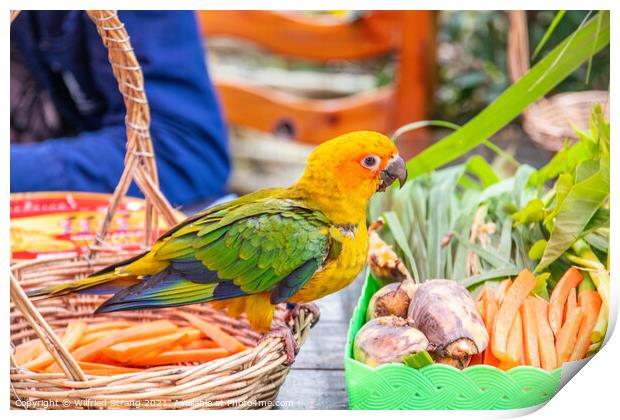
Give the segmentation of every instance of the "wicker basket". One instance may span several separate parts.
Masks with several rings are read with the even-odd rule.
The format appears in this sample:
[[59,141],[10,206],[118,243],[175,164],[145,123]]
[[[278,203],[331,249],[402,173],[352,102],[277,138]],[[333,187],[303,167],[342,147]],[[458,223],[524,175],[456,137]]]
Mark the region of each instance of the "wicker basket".
[[[16,409],[59,408],[164,408],[170,409],[249,408],[269,408],[288,372],[284,341],[276,336],[259,342],[260,335],[251,329],[245,319],[232,319],[207,304],[154,311],[140,311],[93,315],[94,310],[105,297],[79,295],[35,301],[28,299],[23,289],[73,280],[87,275],[108,265],[128,258],[131,254],[116,250],[105,243],[107,229],[132,180],[136,182],[146,197],[145,248],[151,243],[157,232],[157,222],[160,217],[170,225],[177,223],[175,213],[159,190],[154,156],[149,130],[149,110],[143,86],[143,76],[123,25],[114,11],[87,11],[109,52],[109,59],[126,105],[127,151],[124,171],[112,197],[104,222],[88,255],[75,257],[62,257],[16,263],[11,267],[10,280],[11,308],[11,346],[39,337],[64,373],[36,373],[19,367],[11,354],[11,407]],[[91,322],[125,319],[149,320],[162,318],[171,319],[180,325],[185,323],[178,315],[180,311],[196,312],[252,347],[232,356],[207,363],[159,368],[112,376],[86,375],[55,334],[72,319],[87,319]],[[309,311],[302,310],[286,324],[300,347],[307,338],[314,317]],[[278,307],[274,323],[284,323],[284,307]],[[11,11],[11,22],[18,15]]]
[[[581,129],[588,129],[591,109],[594,104],[600,103],[608,119],[609,117],[609,91],[582,91],[559,94],[548,98],[542,99],[525,110],[523,114],[523,127],[527,134],[537,143],[550,151],[557,151],[562,148],[566,139],[577,139],[573,129],[573,125]],[[510,78],[514,82],[524,75],[529,70],[529,47],[526,11],[509,11],[510,27],[508,45],[508,67]]]

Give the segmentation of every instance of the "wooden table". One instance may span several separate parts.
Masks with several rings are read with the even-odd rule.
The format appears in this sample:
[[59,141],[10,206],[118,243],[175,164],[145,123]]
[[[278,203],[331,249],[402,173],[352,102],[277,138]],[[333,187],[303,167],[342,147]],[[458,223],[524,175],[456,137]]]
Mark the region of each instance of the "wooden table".
[[337,293],[326,297],[316,302],[321,312],[321,318],[312,330],[308,340],[301,349],[293,366],[278,396],[278,401],[287,405],[278,408],[287,409],[348,409],[348,403],[346,391],[344,367],[344,355],[348,326],[353,310],[361,293],[365,275],[360,275],[351,286]]

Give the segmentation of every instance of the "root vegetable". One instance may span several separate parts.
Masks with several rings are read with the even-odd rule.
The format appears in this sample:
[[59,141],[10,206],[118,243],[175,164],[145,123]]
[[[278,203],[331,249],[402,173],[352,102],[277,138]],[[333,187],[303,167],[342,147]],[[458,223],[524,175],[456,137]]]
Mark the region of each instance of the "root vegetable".
[[583,277],[577,268],[573,266],[566,271],[553,290],[549,300],[549,311],[548,316],[550,325],[556,339],[562,325],[562,319],[564,308],[569,296],[571,290],[577,287],[582,280]]
[[410,280],[406,280],[398,283],[391,283],[383,287],[374,294],[371,299],[368,306],[366,318],[368,320],[380,317],[393,315],[402,318],[406,318],[411,300],[414,294],[415,285]]
[[480,353],[487,347],[489,338],[487,331],[470,294],[465,288],[454,281],[448,280],[431,280],[417,286],[415,293],[410,305],[408,315],[414,326],[425,334],[429,341],[429,352],[437,362],[450,364],[460,368],[467,366],[472,355]]
[[411,280],[411,277],[405,265],[395,252],[392,247],[382,240],[377,232],[384,224],[383,218],[380,218],[371,224],[368,230],[369,234],[369,244],[368,265],[374,277],[382,284],[387,284],[397,282],[401,282],[407,279]]
[[371,367],[375,367],[387,363],[402,363],[406,357],[427,349],[429,342],[422,332],[412,326],[410,321],[393,316],[375,318],[365,324],[358,332],[355,338],[353,354],[355,359]]

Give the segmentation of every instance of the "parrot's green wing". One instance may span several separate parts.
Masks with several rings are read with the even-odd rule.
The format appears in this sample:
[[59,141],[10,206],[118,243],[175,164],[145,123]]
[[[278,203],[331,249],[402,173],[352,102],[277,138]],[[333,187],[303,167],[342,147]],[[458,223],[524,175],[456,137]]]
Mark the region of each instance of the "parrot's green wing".
[[156,274],[145,277],[143,281],[118,293],[101,307],[98,312],[171,306],[233,298],[263,292],[271,292],[271,303],[276,304],[286,301],[301,288],[326,261],[335,257],[334,250],[340,249],[329,235],[330,223],[322,213],[306,207],[296,200],[270,197],[268,193],[266,198],[237,200],[207,211],[161,237],[150,253],[155,260],[169,262],[167,268]]

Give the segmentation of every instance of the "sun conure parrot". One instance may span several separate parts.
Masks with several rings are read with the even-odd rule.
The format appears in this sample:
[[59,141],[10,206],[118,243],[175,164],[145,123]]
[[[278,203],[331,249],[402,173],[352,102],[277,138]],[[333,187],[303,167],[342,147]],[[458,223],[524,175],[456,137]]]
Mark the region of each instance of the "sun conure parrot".
[[30,291],[29,296],[57,296],[74,292],[92,294],[115,294],[97,309],[97,313],[127,310],[164,308],[220,300],[233,317],[244,311],[252,328],[265,332],[271,326],[275,305],[285,302],[303,304],[335,292],[350,284],[364,267],[368,250],[368,237],[366,223],[366,207],[374,191],[383,191],[397,179],[403,184],[407,176],[406,166],[393,142],[388,137],[375,132],[361,131],[346,134],[321,144],[309,156],[306,169],[297,183],[288,188],[265,189],[210,208],[185,220],[160,237],[149,251],[80,280]]

